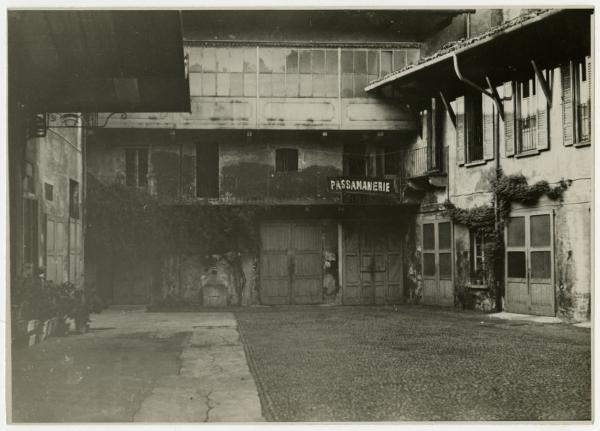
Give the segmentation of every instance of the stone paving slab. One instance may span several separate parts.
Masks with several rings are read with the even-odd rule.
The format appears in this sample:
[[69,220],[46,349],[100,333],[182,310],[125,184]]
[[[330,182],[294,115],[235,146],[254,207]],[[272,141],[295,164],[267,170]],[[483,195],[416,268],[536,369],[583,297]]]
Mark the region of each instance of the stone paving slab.
[[202,321],[194,319],[193,331],[185,344],[180,356],[181,366],[178,374],[164,377],[158,381],[150,396],[144,400],[133,420],[137,422],[247,422],[264,421],[256,386],[247,364],[245,354],[236,328],[229,319],[222,316],[213,316]]

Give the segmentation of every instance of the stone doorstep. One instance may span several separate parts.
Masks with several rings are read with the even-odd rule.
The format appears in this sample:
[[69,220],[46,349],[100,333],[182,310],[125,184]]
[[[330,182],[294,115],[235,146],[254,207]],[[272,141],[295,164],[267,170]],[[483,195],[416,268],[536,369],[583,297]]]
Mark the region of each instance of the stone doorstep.
[[556,317],[546,316],[540,316],[523,314],[504,312],[500,312],[498,313],[493,313],[488,315],[489,319],[505,320],[516,321],[526,321],[536,323],[545,323],[550,324],[565,323]]

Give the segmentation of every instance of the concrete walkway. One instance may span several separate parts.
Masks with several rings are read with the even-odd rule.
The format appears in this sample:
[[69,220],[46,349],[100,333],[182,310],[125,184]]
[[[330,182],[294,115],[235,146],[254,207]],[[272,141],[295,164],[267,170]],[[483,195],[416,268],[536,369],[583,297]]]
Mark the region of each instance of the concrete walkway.
[[240,422],[263,421],[256,385],[250,373],[243,348],[240,341],[234,316],[230,313],[195,314],[190,326],[193,331],[185,344],[180,358],[181,366],[178,374],[166,376],[160,379],[149,397],[144,400],[140,409],[134,417],[134,422]]
[[87,334],[52,337],[40,344],[13,352],[13,419],[17,422],[209,422],[249,422],[264,421],[256,386],[248,366],[234,315],[228,312],[148,313],[141,309],[110,309],[92,317],[91,330]]

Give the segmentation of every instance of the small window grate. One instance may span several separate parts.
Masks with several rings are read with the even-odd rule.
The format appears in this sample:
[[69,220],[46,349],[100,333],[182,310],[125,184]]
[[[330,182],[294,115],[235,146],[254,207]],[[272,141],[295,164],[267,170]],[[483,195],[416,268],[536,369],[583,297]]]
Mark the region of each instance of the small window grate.
[[298,149],[276,149],[276,172],[291,172],[298,171]]

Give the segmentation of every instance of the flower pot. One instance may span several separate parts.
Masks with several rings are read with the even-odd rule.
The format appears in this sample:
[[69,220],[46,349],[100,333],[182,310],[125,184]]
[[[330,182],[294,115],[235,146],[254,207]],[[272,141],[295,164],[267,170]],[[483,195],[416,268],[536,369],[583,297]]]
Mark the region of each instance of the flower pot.
[[29,335],[28,344],[30,347],[36,344],[38,338],[36,334],[31,334]]

